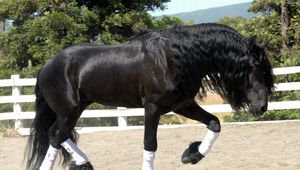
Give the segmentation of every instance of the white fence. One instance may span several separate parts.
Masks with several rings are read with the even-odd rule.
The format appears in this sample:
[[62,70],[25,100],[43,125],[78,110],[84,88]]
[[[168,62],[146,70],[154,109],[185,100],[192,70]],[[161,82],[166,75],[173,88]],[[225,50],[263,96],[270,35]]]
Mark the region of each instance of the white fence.
[[[10,79],[0,80],[0,87],[12,87],[12,96],[0,96],[0,104],[7,103],[13,104],[13,112],[0,113],[0,120],[15,120],[15,128],[18,129],[21,134],[28,134],[28,128],[23,128],[20,120],[27,119],[33,119],[35,115],[35,112],[23,112],[20,103],[31,102],[35,102],[35,95],[21,95],[21,88],[25,86],[35,86],[36,82],[36,78],[24,79],[20,79],[20,75],[12,75]],[[136,127],[127,127],[127,117],[134,116],[143,116],[145,110],[141,108],[128,109],[124,108],[117,108],[119,109],[93,110],[85,110],[80,118],[93,118],[118,117],[118,127],[93,127],[81,129],[83,133],[86,129],[86,131],[103,130],[113,130],[115,129],[120,130],[134,128]],[[300,99],[295,101],[289,101],[269,102],[268,110],[296,109],[300,109]],[[220,112],[231,112],[232,108],[227,104],[213,104],[211,105],[202,105],[201,107],[209,112],[215,113]],[[283,91],[300,90],[300,82],[289,82],[287,83],[282,83],[276,84],[276,91]],[[300,66],[296,66],[294,67],[274,68],[274,74],[277,75],[293,74],[300,73]],[[168,114],[174,114],[173,112]]]

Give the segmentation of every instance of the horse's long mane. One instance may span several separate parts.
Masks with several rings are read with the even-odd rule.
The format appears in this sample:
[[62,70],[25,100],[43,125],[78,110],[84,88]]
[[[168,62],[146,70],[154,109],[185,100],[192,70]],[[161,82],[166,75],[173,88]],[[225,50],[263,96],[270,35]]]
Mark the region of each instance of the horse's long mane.
[[[244,108],[247,104],[245,92],[250,86],[249,77],[250,70],[254,67],[259,67],[264,75],[266,87],[270,93],[274,82],[273,78],[272,67],[265,53],[263,48],[258,45],[252,40],[243,36],[231,27],[219,24],[197,24],[199,25],[187,26],[178,26],[168,29],[156,31],[155,36],[158,34],[161,39],[168,40],[170,45],[167,53],[172,64],[174,77],[182,89],[183,93],[188,94],[192,91],[199,90],[199,96],[204,97],[208,91],[212,91],[216,92],[222,96],[227,98],[228,102],[236,109]],[[164,48],[165,41],[161,48]]]

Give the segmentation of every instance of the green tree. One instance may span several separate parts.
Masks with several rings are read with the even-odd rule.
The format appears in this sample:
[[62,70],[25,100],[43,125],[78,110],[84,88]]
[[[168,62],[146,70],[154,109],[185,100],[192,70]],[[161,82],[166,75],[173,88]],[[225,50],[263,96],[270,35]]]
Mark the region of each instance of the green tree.
[[[13,22],[13,26],[4,32],[0,32],[0,79],[9,78],[11,74],[21,74],[21,77],[35,77],[37,70],[56,54],[60,50],[71,45],[86,42],[101,44],[114,44],[123,42],[141,30],[148,29],[166,28],[172,25],[183,24],[182,20],[175,17],[165,17],[161,20],[157,20],[146,12],[155,9],[164,10],[166,2],[171,0],[146,0],[140,1],[134,0],[130,1],[120,0],[99,0],[101,1],[65,0],[0,0],[0,31],[5,21]],[[116,119],[88,119],[78,122],[84,124],[95,124],[95,122],[112,125],[116,123]],[[34,103],[27,103],[22,105],[23,111],[30,111],[34,110]],[[0,112],[11,111],[12,107],[10,104],[2,104],[0,107]],[[9,95],[12,91],[7,88],[0,88],[0,95]],[[22,88],[22,94],[33,94],[34,88]],[[100,105],[91,105],[89,109],[99,109],[105,107]],[[0,132],[1,130],[1,121],[0,123]]]
[[299,35],[300,11],[299,7],[300,3],[299,1],[279,0],[254,0],[249,10],[256,13],[263,14],[259,16],[265,21],[271,21],[264,25],[261,24],[259,28],[266,30],[271,31],[264,34],[272,34],[276,36],[269,36],[268,40],[275,42],[276,46],[274,46],[274,49],[279,49],[279,51],[275,50],[277,54],[276,65],[299,65]]
[[250,36],[255,35],[259,37],[261,42],[269,42],[268,49],[269,54],[275,66],[298,65],[300,64],[299,58],[300,52],[299,54],[300,26],[300,14],[299,1],[275,0],[254,0],[249,10],[250,11],[256,13],[258,15],[249,20],[238,17],[236,18],[232,18],[224,17],[220,22],[230,25],[241,31],[242,34]]
[[4,68],[23,69],[29,67],[39,67],[63,48],[75,44],[83,42],[89,42],[101,44],[111,44],[123,42],[140,30],[145,29],[154,29],[183,23],[180,19],[173,17],[165,17],[160,22],[146,12],[149,10],[159,9],[163,10],[165,8],[164,4],[170,0],[159,0],[130,1],[120,0],[112,1],[108,0],[94,1],[68,0],[50,0],[52,1],[40,0],[33,1],[27,0],[2,0],[0,3],[0,20],[13,20],[13,26],[9,31],[0,33],[0,68]]

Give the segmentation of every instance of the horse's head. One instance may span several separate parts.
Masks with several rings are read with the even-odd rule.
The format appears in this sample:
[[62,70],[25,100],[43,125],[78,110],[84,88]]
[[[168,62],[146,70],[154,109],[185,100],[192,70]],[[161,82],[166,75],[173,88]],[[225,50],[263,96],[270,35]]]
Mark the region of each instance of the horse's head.
[[248,87],[245,91],[245,95],[247,104],[249,108],[249,112],[255,116],[259,116],[263,114],[267,110],[268,104],[268,98],[271,93],[271,91],[274,86],[274,81],[272,71],[272,67],[265,53],[264,47],[255,43],[255,38],[251,38],[249,41],[250,53],[249,52],[250,58],[249,70],[248,79]]
[[[226,34],[232,34],[232,36],[220,36],[216,38],[222,42],[218,44],[221,48],[215,48],[211,51],[219,50],[219,52],[211,63],[215,63],[217,66],[211,66],[208,64],[210,70],[216,69],[218,73],[207,74],[208,79],[203,82],[210,82],[201,86],[200,96],[204,94],[207,87],[223,96],[232,107],[234,110],[238,110],[248,108],[251,113],[256,116],[260,116],[267,110],[268,102],[268,98],[271,93],[274,86],[274,77],[272,71],[272,67],[265,52],[265,47],[256,43],[255,37],[249,38],[242,37],[239,33],[233,30],[229,30]],[[232,40],[228,37],[232,37]]]
[[251,71],[249,75],[249,82],[250,88],[245,91],[246,93],[246,98],[249,109],[249,112],[255,116],[259,116],[263,114],[267,109],[268,105],[268,99],[269,93],[266,86],[264,78],[264,73],[260,68],[256,67],[254,67]]

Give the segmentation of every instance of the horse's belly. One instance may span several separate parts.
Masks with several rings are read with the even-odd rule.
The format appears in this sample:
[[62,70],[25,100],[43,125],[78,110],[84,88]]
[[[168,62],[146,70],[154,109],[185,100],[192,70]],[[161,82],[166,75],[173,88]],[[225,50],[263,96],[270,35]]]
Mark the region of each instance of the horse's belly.
[[141,102],[138,100],[131,100],[133,99],[125,101],[117,100],[119,101],[114,100],[100,99],[95,99],[94,102],[105,105],[112,106],[122,107],[133,108],[141,108],[143,107],[142,102]]
[[124,82],[104,81],[93,81],[95,82],[91,82],[80,89],[80,91],[87,99],[88,100],[106,105],[114,106],[133,107],[143,107],[142,104],[141,98],[139,94],[137,86],[132,84],[132,82]]

